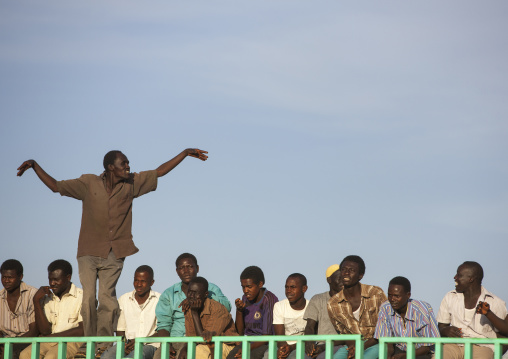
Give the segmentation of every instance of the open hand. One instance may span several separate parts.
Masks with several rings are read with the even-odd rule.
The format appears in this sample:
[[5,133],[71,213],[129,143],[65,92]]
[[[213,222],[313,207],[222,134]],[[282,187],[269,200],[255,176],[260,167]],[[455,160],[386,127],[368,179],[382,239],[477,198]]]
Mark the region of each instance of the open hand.
[[22,163],[21,166],[19,166],[17,170],[18,170],[17,176],[22,176],[25,171],[31,168],[33,168],[35,161],[33,160],[27,160]]
[[200,160],[205,161],[209,158],[208,157],[206,154],[209,152],[198,149],[192,148],[191,148],[186,149],[186,150],[189,156],[200,159]]

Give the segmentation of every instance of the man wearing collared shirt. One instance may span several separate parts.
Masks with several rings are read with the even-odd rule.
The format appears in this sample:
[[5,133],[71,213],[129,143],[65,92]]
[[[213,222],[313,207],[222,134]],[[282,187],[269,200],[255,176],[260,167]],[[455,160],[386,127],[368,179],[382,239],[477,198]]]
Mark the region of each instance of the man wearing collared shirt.
[[[355,255],[351,255],[344,258],[340,265],[341,276],[343,281],[344,289],[331,298],[328,303],[328,312],[333,325],[338,333],[343,334],[361,334],[364,340],[364,358],[369,359],[374,359],[378,357],[378,347],[377,340],[373,337],[380,307],[387,299],[382,289],[376,286],[360,284],[360,282],[365,272],[365,263],[361,257]],[[348,341],[348,347],[341,347],[334,355],[334,359],[342,359],[355,357],[355,349],[354,342]]]
[[[82,302],[82,290],[76,287],[71,281],[72,271],[72,267],[70,263],[64,260],[57,260],[48,265],[48,274],[49,286],[44,286],[39,289],[33,298],[35,313],[35,319],[38,330],[42,336],[51,337],[81,337],[84,335],[82,318],[80,314]],[[57,359],[58,355],[58,343],[41,343],[40,348],[40,358],[51,359]],[[72,358],[79,348],[82,343],[70,342],[67,345],[67,351],[66,356],[68,359]],[[20,353],[20,359],[30,359],[32,349],[30,345]]]
[[[432,308],[428,303],[418,300],[410,299],[411,293],[411,286],[410,282],[406,277],[394,277],[389,283],[388,292],[388,301],[382,304],[380,309],[374,338],[387,337],[440,337],[437,323]],[[407,343],[396,343],[395,348],[392,344],[388,346],[388,358],[395,359],[406,359]],[[431,354],[432,344],[428,343],[418,343],[416,346],[415,355],[417,359],[431,359]]]
[[[137,173],[131,173],[128,158],[121,151],[110,151],[105,155],[103,163],[105,171],[101,176],[86,174],[77,179],[62,181],[57,181],[43,170],[35,160],[27,160],[18,169],[18,176],[22,175],[27,169],[32,168],[44,184],[53,191],[83,201],[82,219],[77,252],[80,279],[83,289],[84,300],[82,310],[84,321],[85,336],[113,336],[113,323],[118,310],[118,304],[116,298],[116,285],[122,270],[125,258],[139,251],[132,240],[132,203],[133,199],[155,190],[157,186],[157,178],[164,176],[188,156],[206,161],[208,152],[197,149],[186,149],[172,159],[159,166],[156,170]],[[96,296],[97,278],[99,282],[99,307],[96,308]]]
[[[33,299],[37,289],[22,282],[23,276],[23,266],[18,260],[10,259],[4,262],[0,268],[2,284],[4,289],[0,290],[0,337],[32,337],[37,336],[38,332],[35,322]],[[13,347],[13,359],[17,359],[21,351],[30,344],[16,343]],[[3,346],[0,346],[0,357],[3,357]]]
[[[218,302],[208,297],[207,289],[209,285],[208,281],[204,278],[200,277],[195,277],[189,284],[187,295],[188,296],[189,308],[185,313],[185,324],[186,336],[191,337],[198,336],[202,336],[206,344],[199,344],[196,346],[195,359],[209,359],[212,354],[213,346],[210,339],[215,336],[238,336],[231,314],[228,309]],[[222,350],[222,359],[225,359],[234,347],[234,343],[223,343]],[[187,359],[187,346],[185,345],[179,354],[178,359]]]
[[[185,336],[185,320],[184,313],[189,307],[187,296],[188,287],[191,280],[196,277],[199,271],[199,267],[196,257],[189,253],[182,253],[176,260],[176,271],[181,281],[166,289],[160,296],[156,309],[157,325],[157,335],[162,337],[166,336],[179,337]],[[215,300],[223,305],[229,312],[231,309],[231,304],[227,298],[215,284],[208,282],[208,297]],[[180,343],[173,343],[172,349],[177,351],[177,356],[183,345]],[[156,350],[155,359],[160,358],[161,350]]]
[[[134,291],[122,295],[119,299],[120,314],[117,326],[117,336],[124,336],[127,341],[125,348],[125,354],[121,357],[134,358],[134,339],[138,337],[148,337],[153,336],[156,332],[156,323],[155,310],[160,294],[151,290],[154,280],[154,276],[153,269],[147,265],[142,265],[136,269],[134,276]],[[143,359],[152,359],[159,344],[155,343],[151,343],[143,345]],[[117,347],[111,347],[102,354],[101,359],[115,359]]]
[[[471,261],[467,261],[458,267],[455,277],[455,290],[448,292],[442,300],[437,319],[440,332],[442,337],[487,338],[496,338],[496,332],[508,337],[508,314],[505,302],[485,289],[481,284],[484,275],[483,269],[479,263]],[[494,345],[484,344],[474,344],[473,349],[473,359],[490,359],[494,357]],[[443,344],[443,359],[464,358],[464,346],[457,344]]]

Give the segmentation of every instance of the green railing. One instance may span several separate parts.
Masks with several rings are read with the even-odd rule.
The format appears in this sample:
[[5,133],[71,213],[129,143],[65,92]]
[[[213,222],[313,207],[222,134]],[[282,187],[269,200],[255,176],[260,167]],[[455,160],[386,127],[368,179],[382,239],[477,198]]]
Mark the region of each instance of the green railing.
[[[257,342],[268,342],[269,359],[276,359],[277,341],[296,341],[296,358],[303,358],[305,354],[305,341],[324,341],[326,348],[326,359],[332,359],[334,341],[355,341],[355,359],[363,359],[364,344],[360,335],[309,335],[305,336],[251,336],[213,337],[214,349],[214,359],[222,359],[222,342],[241,342],[242,348],[242,359],[250,359],[250,343]],[[407,358],[414,358],[415,350],[414,343],[430,343],[435,344],[435,359],[442,359],[442,345],[449,343],[465,344],[465,359],[472,359],[472,345],[477,344],[494,344],[494,359],[500,359],[502,355],[502,345],[508,345],[508,339],[453,338],[410,338],[382,337],[379,341],[379,359],[387,359],[387,343],[408,343]],[[81,338],[71,337],[37,337],[35,338],[0,338],[0,344],[4,343],[4,359],[12,359],[13,344],[20,343],[29,343],[33,345],[31,359],[39,359],[40,343],[50,342],[59,344],[58,359],[66,359],[67,342],[81,342],[86,343],[86,359],[94,359],[96,343],[112,342],[119,346],[125,345],[121,337],[85,337]],[[194,358],[196,345],[204,342],[201,337],[153,337],[149,338],[135,338],[134,359],[142,359],[143,343],[161,343],[161,358],[168,358],[170,343],[188,343],[188,358]],[[116,359],[121,359],[123,355],[123,350],[117,350]]]

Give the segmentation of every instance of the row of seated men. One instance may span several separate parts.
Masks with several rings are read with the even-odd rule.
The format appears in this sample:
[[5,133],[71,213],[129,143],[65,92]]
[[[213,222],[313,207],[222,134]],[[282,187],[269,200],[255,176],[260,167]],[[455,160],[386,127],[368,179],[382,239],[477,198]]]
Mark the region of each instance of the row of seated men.
[[[436,318],[429,303],[411,298],[411,284],[405,277],[395,277],[389,282],[387,296],[380,287],[361,283],[365,270],[365,263],[358,255],[345,256],[340,265],[334,264],[325,271],[329,290],[306,300],[307,281],[304,275],[297,273],[289,275],[285,284],[285,299],[279,301],[275,295],[264,287],[265,281],[263,271],[257,266],[249,266],[239,275],[244,297],[235,299],[234,321],[231,313],[231,303],[216,285],[197,275],[199,270],[197,259],[192,254],[184,253],[176,259],[176,271],[181,280],[160,294],[151,290],[154,280],[153,269],[145,264],[134,272],[134,290],[121,296],[118,301],[120,309],[116,334],[126,338],[125,348],[109,347],[97,354],[101,359],[115,359],[117,350],[124,350],[123,356],[133,357],[134,339],[138,337],[166,337],[201,336],[205,342],[196,346],[196,359],[207,359],[213,357],[212,336],[233,336],[329,334],[361,334],[364,341],[364,358],[373,359],[379,357],[378,338],[383,337],[435,337],[494,338],[498,336],[508,336],[508,315],[505,302],[482,287],[483,269],[477,262],[465,262],[458,267],[455,277],[455,289],[445,295]],[[82,291],[72,283],[72,267],[66,260],[56,260],[48,266],[49,285],[37,289],[23,283],[23,267],[18,260],[6,260],[0,268],[4,288],[0,292],[0,334],[5,337],[33,337],[38,336],[83,337],[83,325],[81,314]],[[355,356],[354,342],[334,341],[334,359],[351,358]],[[305,359],[324,359],[325,347],[323,342],[306,341],[305,346]],[[277,359],[294,359],[296,355],[296,341],[278,342]],[[236,342],[223,343],[223,359],[242,358],[242,346]],[[268,342],[251,342],[250,357],[254,359],[268,359]],[[444,344],[443,358],[464,358],[464,346],[456,344]],[[473,345],[473,358],[494,358],[493,344]],[[161,359],[160,343],[143,345],[143,359]],[[187,359],[187,348],[185,343],[173,343],[170,348],[170,359]],[[406,358],[407,347],[404,342],[388,346],[388,358]],[[40,358],[57,359],[57,343],[43,343],[40,347]],[[428,343],[415,344],[416,358],[432,358],[434,345]],[[28,344],[15,344],[13,358],[30,359],[32,347]],[[77,339],[67,345],[67,359],[76,355],[83,344]]]

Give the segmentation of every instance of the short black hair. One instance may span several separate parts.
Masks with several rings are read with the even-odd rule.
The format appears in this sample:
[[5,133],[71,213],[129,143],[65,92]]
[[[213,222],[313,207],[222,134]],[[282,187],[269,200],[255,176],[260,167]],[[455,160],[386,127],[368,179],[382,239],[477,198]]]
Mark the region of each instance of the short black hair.
[[359,268],[360,275],[366,274],[365,273],[366,268],[365,263],[361,257],[357,255],[349,255],[345,257],[340,264],[341,269],[342,268],[343,263],[347,261],[349,261],[354,262],[358,264]]
[[253,280],[255,284],[259,284],[261,282],[265,283],[265,279],[263,271],[259,267],[255,266],[249,266],[243,270],[240,276],[240,280],[250,279]]
[[106,172],[108,171],[107,165],[114,164],[114,162],[116,159],[118,154],[122,153],[121,151],[117,150],[114,150],[110,151],[104,156],[103,165]]
[[15,270],[18,277],[19,276],[23,275],[23,268],[22,263],[15,259],[9,259],[5,261],[1,264],[0,271],[1,272],[5,270]]
[[193,260],[196,266],[198,265],[197,259],[193,254],[189,253],[182,253],[182,254],[178,256],[175,262],[175,266],[178,267],[178,263],[182,260],[185,259],[189,259]]
[[287,279],[292,278],[298,278],[303,287],[307,285],[307,280],[305,276],[303,274],[299,273],[294,273],[290,275],[289,275]]
[[151,279],[153,280],[154,278],[154,272],[152,268],[150,266],[146,265],[141,265],[134,271],[138,273],[146,272],[149,274]]
[[389,285],[399,285],[403,287],[405,292],[407,293],[411,292],[411,286],[410,282],[407,278],[400,276],[396,276],[398,277],[395,277],[390,280]]
[[478,262],[472,261],[466,261],[460,266],[464,266],[472,270],[473,274],[477,279],[478,277],[480,284],[482,281],[484,276],[484,272],[482,267]]
[[72,275],[72,268],[71,264],[67,261],[62,259],[58,259],[60,260],[56,260],[49,264],[48,269],[47,267],[48,273],[49,273],[53,272],[57,270],[61,270],[63,274],[63,275],[67,276],[68,275]]
[[208,291],[208,282],[205,278],[197,276],[198,277],[193,278],[189,283],[189,287],[192,283],[203,285],[203,289],[204,287],[205,291]]

